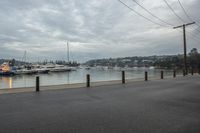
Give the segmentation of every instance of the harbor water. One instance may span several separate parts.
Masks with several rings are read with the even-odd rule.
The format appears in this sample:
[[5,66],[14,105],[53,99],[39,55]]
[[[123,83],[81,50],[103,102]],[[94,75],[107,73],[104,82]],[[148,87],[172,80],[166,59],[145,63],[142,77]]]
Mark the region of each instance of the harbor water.
[[[121,80],[121,70],[107,69],[108,70],[102,69],[92,68],[90,69],[77,69],[76,71],[64,72],[51,72],[47,74],[31,75],[25,75],[5,76],[1,76],[0,79],[0,89],[11,89],[25,87],[31,87],[35,86],[35,78],[36,76],[40,76],[40,84],[41,86],[54,85],[68,84],[81,83],[85,83],[86,81],[86,74],[90,74],[91,78],[91,82],[105,81],[120,80]],[[126,75],[126,79],[139,79],[144,78],[144,72],[148,70],[149,78],[159,77],[160,75],[160,69],[148,68],[131,68],[133,69],[128,70],[130,69],[125,70]],[[170,70],[164,70],[165,76],[172,76],[172,71]]]

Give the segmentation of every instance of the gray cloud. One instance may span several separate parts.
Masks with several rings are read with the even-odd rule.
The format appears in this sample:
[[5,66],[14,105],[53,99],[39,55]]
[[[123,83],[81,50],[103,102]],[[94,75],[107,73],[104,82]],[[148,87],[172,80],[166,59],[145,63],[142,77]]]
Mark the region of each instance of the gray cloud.
[[[160,27],[148,21],[132,12],[116,0],[89,0],[85,1],[75,0],[17,0],[0,0],[0,58],[16,58],[20,59],[23,55],[23,51],[27,50],[30,60],[45,59],[66,59],[66,41],[70,41],[70,45],[71,59],[82,61],[94,58],[115,57],[124,56],[166,54],[177,54],[182,52],[182,33],[175,30],[170,27]],[[182,23],[172,13],[162,0],[156,0],[152,1],[146,0],[138,0],[142,5],[164,20],[176,25],[180,25]],[[184,0],[180,0],[188,13],[200,26],[200,18],[198,11],[200,7],[200,1],[196,0],[192,0],[188,1]],[[188,32],[193,34],[188,36],[188,49],[195,47],[200,49],[200,47],[198,43],[200,39],[192,39],[194,38],[198,38],[200,27],[196,31],[197,26],[191,26],[187,28]],[[161,24],[163,24],[148,14],[137,5],[130,0],[122,0],[133,8],[147,17]],[[180,6],[176,0],[168,0],[168,1],[175,11],[187,22],[189,21],[182,11]]]

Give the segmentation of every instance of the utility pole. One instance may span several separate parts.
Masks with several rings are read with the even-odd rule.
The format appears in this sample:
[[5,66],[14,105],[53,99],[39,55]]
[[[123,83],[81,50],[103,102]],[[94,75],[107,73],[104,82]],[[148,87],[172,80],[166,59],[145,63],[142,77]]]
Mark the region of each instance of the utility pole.
[[183,26],[183,37],[184,51],[184,67],[186,75],[188,74],[187,61],[187,51],[186,47],[187,49],[186,44],[186,32],[185,27],[196,23],[194,22],[190,23],[189,23],[174,27],[173,26],[174,29],[178,28],[182,28]]

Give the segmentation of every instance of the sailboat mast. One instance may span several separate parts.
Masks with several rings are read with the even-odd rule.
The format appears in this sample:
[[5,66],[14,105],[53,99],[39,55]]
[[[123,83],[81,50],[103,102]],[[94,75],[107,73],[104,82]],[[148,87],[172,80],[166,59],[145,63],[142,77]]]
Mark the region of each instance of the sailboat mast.
[[68,63],[69,65],[69,43],[67,41],[67,53]]
[[22,62],[24,62],[26,66],[26,51],[24,51],[24,54],[22,58]]
[[26,60],[27,56],[26,58],[27,54],[27,52],[25,51],[24,55],[25,53],[25,63],[27,59]]

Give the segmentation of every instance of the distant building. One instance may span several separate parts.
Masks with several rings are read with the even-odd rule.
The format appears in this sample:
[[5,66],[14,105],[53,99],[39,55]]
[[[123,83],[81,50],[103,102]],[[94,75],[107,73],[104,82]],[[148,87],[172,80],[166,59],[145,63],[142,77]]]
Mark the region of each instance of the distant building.
[[123,63],[127,62],[131,62],[131,60],[129,59],[122,59],[122,62],[125,62]]
[[153,63],[155,61],[151,60],[142,60],[143,63]]

